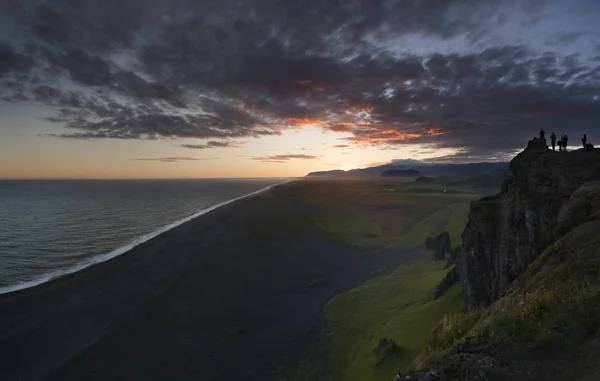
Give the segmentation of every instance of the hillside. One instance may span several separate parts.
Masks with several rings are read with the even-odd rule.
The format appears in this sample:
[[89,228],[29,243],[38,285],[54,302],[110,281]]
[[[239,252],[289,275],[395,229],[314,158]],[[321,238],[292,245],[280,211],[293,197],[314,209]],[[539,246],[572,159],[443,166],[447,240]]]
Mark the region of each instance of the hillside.
[[314,172],[309,173],[306,177],[344,178],[375,178],[380,176],[383,172],[391,170],[414,170],[418,171],[420,175],[427,176],[454,175],[464,176],[488,173],[498,170],[506,170],[509,164],[504,162],[494,163],[483,162],[481,163],[457,164],[437,164],[425,163],[414,160],[398,160],[387,164],[376,166],[345,171],[343,170],[338,170]]
[[403,178],[418,177],[420,173],[416,170],[412,169],[392,169],[384,171],[383,171],[380,176],[380,177],[397,178]]
[[494,170],[494,171],[486,173],[465,176],[455,175],[421,176],[416,179],[413,184],[416,187],[421,187],[420,189],[424,189],[423,187],[436,187],[449,190],[459,190],[480,191],[485,194],[497,192],[500,188],[509,170]]
[[579,150],[566,153],[548,150],[543,140],[534,138],[525,150],[510,162],[510,172],[497,195],[483,198],[472,203],[467,225],[462,235],[462,247],[457,265],[467,311],[446,317],[435,330],[428,349],[414,365],[423,370],[406,375],[414,380],[596,380],[600,378],[600,367],[597,362],[600,351],[600,249],[600,149],[589,152]]

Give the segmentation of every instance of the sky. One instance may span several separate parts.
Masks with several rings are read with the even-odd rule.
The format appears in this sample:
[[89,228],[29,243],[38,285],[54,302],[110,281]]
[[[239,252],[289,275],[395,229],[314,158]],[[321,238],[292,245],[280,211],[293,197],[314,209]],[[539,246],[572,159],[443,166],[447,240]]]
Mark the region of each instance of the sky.
[[311,171],[364,167],[400,159],[453,163],[510,160],[541,128],[570,136],[570,145],[578,145],[581,133],[600,146],[600,1],[591,0],[153,0],[2,0],[0,19],[0,178],[174,178],[275,177],[302,176]]

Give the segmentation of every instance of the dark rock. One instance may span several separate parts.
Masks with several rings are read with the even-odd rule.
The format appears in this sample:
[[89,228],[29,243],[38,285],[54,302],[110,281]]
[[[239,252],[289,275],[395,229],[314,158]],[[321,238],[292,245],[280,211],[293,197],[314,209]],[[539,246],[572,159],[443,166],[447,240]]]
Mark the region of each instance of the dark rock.
[[435,237],[428,237],[425,242],[425,245],[428,250],[434,251],[434,260],[444,260],[446,253],[452,254],[452,250],[451,245],[449,233],[446,231],[444,231]]
[[453,266],[457,263],[460,256],[461,250],[462,252],[462,246],[460,245],[454,248],[449,256],[448,256],[446,264],[443,269],[447,269]]
[[441,296],[454,284],[459,281],[458,277],[458,273],[454,267],[453,269],[449,271],[443,280],[436,286],[435,293],[435,299],[439,298]]
[[534,137],[533,139],[529,141],[526,150],[533,151],[538,151],[543,152],[549,149],[548,148],[545,138],[538,137]]
[[396,351],[398,347],[394,341],[390,338],[385,338],[380,340],[377,346],[373,351],[373,354],[375,358],[375,365],[379,365],[387,358],[392,356]]
[[557,218],[557,225],[555,231],[555,235],[563,235],[570,231],[577,226],[589,220],[598,218],[600,214],[600,182],[593,181],[585,184],[573,192],[569,200],[561,209]]
[[523,152],[516,156],[510,163],[510,174],[504,182],[500,194],[472,202],[468,221],[462,236],[463,246],[457,266],[459,277],[463,287],[466,305],[471,308],[492,303],[508,290],[510,285],[547,246],[594,213],[597,203],[593,202],[598,186],[589,184],[578,192],[574,192],[588,181],[600,181],[600,149],[589,152],[582,150],[560,153],[548,149],[544,139],[534,138]]

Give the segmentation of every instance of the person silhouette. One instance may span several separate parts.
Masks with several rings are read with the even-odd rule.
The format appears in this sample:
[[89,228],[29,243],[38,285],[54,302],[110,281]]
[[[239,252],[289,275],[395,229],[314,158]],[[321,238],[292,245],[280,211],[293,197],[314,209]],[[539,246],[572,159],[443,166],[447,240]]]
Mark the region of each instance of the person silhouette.
[[543,128],[542,128],[539,133],[539,135],[541,139],[545,139],[545,132]]
[[587,142],[587,137],[585,133],[584,133],[582,137],[581,138],[582,143],[584,148],[588,147],[587,146],[586,144]]
[[563,134],[563,146],[565,153],[567,150],[568,137],[566,133],[564,136]]
[[553,131],[551,135],[551,140],[552,150],[555,151],[556,141],[557,136],[556,135]]
[[558,144],[559,152],[561,152],[563,147],[563,141],[562,139],[558,141]]

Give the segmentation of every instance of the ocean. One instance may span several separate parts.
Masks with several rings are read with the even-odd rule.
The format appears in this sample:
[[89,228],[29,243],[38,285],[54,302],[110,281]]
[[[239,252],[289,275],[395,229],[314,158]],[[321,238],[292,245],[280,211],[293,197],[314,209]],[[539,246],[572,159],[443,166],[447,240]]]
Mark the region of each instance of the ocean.
[[0,294],[37,285],[59,276],[73,272],[124,253],[136,245],[186,221],[213,209],[229,201],[260,191],[286,179],[195,179],[191,180],[0,180]]

